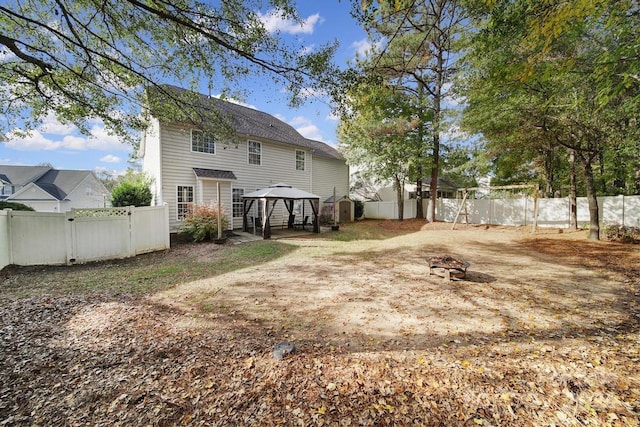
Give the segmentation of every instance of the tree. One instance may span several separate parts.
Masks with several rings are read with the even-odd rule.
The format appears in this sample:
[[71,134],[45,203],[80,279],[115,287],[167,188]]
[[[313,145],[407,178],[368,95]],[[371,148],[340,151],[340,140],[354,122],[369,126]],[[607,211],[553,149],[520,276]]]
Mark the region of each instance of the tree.
[[[617,7],[601,11],[591,8],[593,2],[583,2],[589,6],[577,13],[585,19],[576,19],[573,11],[548,6],[548,2],[514,1],[497,1],[489,10],[483,3],[475,9],[480,11],[481,20],[466,61],[466,74],[468,102],[464,117],[466,127],[482,134],[504,157],[510,149],[522,156],[521,165],[530,168],[536,164],[536,153],[542,158],[548,181],[553,180],[551,173],[558,169],[553,156],[564,159],[575,158],[581,167],[590,211],[590,239],[599,240],[599,219],[594,165],[599,162],[603,171],[605,154],[617,144],[637,146],[637,130],[630,127],[638,113],[638,95],[624,86],[630,81],[622,71],[615,77],[601,78],[600,68],[604,67],[602,50],[619,50],[619,44],[632,41],[627,35],[618,38],[609,18],[619,14]],[[542,16],[548,16],[550,20],[559,22],[556,27],[548,27]],[[562,13],[568,13],[570,18],[559,18]],[[552,31],[552,36],[542,37],[547,31]],[[610,85],[614,85],[623,89],[611,90]],[[638,18],[632,7],[628,12]]]
[[421,165],[417,178],[417,216],[423,217],[421,192],[423,172],[422,168],[430,168],[430,207],[426,217],[431,221],[435,220],[435,211],[442,139],[445,128],[444,120],[446,87],[451,84],[454,74],[458,46],[456,40],[463,32],[464,15],[459,0],[419,0],[405,1],[393,1],[363,2],[364,8],[359,16],[374,43],[383,47],[373,54],[369,64],[372,71],[383,76],[392,84],[413,98],[417,117],[420,122],[417,128],[421,132],[429,127],[429,132],[420,133],[425,143],[422,151],[418,153]]
[[[108,130],[132,142],[137,139],[130,131],[144,127],[144,117],[139,114],[145,102],[145,90],[151,87],[162,90],[162,83],[178,82],[194,90],[202,80],[209,82],[209,88],[225,95],[243,96],[242,80],[257,74],[268,73],[289,91],[292,102],[298,102],[312,89],[328,83],[333,73],[329,72],[335,42],[311,51],[296,45],[289,45],[265,28],[257,11],[266,3],[259,0],[217,2],[218,6],[203,0],[126,0],[114,2],[99,0],[7,0],[0,5],[0,108],[4,119],[0,124],[0,134],[18,125],[24,130],[33,129],[48,113],[54,113],[61,122],[74,124],[85,133],[89,132],[89,120],[97,118],[102,120]],[[183,110],[194,110],[188,99],[178,98],[166,93],[170,106],[162,111],[170,119]],[[267,4],[283,17],[300,21],[290,0],[268,0]]]
[[392,180],[397,193],[398,212],[400,222],[404,219],[403,209],[404,205],[404,185],[408,177],[417,172],[417,165],[415,160],[420,158],[419,152],[422,148],[422,142],[419,137],[420,120],[416,118],[414,106],[405,94],[386,84],[381,78],[370,80],[364,80],[350,89],[348,115],[343,117],[338,127],[339,146],[349,164],[359,166],[361,175],[367,178],[373,176],[381,180]]
[[151,190],[152,180],[142,173],[134,173],[129,171],[125,177],[113,188],[111,196],[111,203],[114,207],[137,206],[150,206],[153,198]]

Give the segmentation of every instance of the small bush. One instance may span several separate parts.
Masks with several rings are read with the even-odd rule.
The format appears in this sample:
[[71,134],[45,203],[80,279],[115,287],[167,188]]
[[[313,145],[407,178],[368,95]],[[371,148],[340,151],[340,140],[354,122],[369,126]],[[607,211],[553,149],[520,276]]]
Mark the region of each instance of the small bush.
[[333,216],[333,205],[324,205],[321,210],[318,219],[320,224],[323,225],[332,225],[334,221]]
[[[218,209],[217,205],[206,205],[192,204],[190,211],[184,219],[180,228],[180,233],[185,235],[195,241],[212,240],[217,238],[218,234]],[[221,208],[221,220],[222,230],[227,229],[228,221],[224,208]]]
[[34,209],[29,206],[19,203],[13,202],[0,201],[0,210],[7,209],[11,209],[17,211],[35,211],[35,209]]
[[609,224],[604,227],[605,236],[607,240],[623,242],[624,243],[640,243],[640,227],[623,226],[618,224]]
[[355,219],[359,219],[363,217],[364,215],[364,202],[359,200],[355,200],[354,203],[354,211]]
[[125,179],[114,187],[111,196],[111,202],[113,207],[135,206],[150,206],[153,196],[150,188],[151,184],[151,180],[147,178],[144,174],[129,174]]
[[146,186],[141,185],[137,183],[127,182],[123,182],[113,189],[111,201],[113,207],[132,206],[148,206],[151,204],[152,196],[150,189]]

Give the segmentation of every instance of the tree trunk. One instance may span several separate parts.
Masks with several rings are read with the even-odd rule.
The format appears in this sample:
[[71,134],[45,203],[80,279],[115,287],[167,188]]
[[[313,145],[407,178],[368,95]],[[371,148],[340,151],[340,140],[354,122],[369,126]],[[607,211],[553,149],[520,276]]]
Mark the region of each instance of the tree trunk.
[[569,150],[570,181],[570,194],[569,198],[570,206],[570,230],[577,230],[577,182],[575,160],[575,150]]
[[419,169],[420,177],[416,181],[416,219],[423,219],[424,217],[423,207],[422,188],[422,168]]
[[430,195],[430,204],[427,219],[431,222],[436,221],[436,208],[439,168],[440,146],[440,133],[442,102],[442,93],[445,77],[445,65],[442,47],[438,45],[436,49],[437,62],[435,71],[436,75],[436,86],[434,91],[433,108],[433,160],[431,172]]
[[398,176],[394,177],[395,182],[394,182],[396,189],[397,200],[398,212],[398,219],[399,221],[403,221],[404,211],[404,199],[403,194],[404,190],[404,186],[399,178],[397,177]]
[[584,153],[579,155],[584,171],[590,220],[589,231],[589,240],[599,240],[600,236],[599,215],[596,184],[592,166],[593,157],[594,156],[588,153]]

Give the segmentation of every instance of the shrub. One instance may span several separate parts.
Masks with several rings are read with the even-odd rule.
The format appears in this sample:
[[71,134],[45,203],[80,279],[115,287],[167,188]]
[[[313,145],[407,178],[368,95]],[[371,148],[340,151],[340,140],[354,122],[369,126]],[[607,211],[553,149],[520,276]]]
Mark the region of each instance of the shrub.
[[35,211],[35,209],[34,209],[29,206],[19,203],[13,202],[0,201],[0,210],[6,209],[10,209],[18,211]]
[[332,204],[330,205],[324,205],[322,208],[318,219],[320,224],[325,225],[332,225],[334,221],[333,216],[333,206]]
[[604,228],[605,235],[607,240],[615,241],[619,241],[625,243],[636,243],[640,242],[640,227],[623,226],[618,224],[606,224]]
[[111,202],[113,207],[133,206],[150,206],[152,199],[152,193],[150,188],[151,180],[147,178],[143,174],[133,175],[135,174],[130,174],[121,182],[114,187],[111,196]]
[[[206,205],[192,204],[190,211],[184,219],[180,228],[180,233],[186,235],[195,241],[212,240],[218,237],[218,209],[217,205]],[[228,220],[224,208],[221,208],[221,223],[223,231],[227,228]]]
[[359,200],[355,200],[354,203],[354,215],[356,219],[362,218],[364,215],[364,202]]

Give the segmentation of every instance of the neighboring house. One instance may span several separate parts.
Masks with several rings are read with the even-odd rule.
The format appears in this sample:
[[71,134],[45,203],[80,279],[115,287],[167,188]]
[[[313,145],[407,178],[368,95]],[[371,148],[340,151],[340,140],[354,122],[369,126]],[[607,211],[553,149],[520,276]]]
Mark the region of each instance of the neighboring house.
[[[438,178],[437,195],[438,198],[456,198],[456,192],[458,188],[453,183],[442,178]],[[396,188],[392,185],[378,189],[377,195],[381,201],[396,201],[397,197]],[[405,183],[403,196],[405,200],[416,199],[416,185],[414,181],[413,183]],[[428,199],[430,194],[430,179],[425,178],[422,187],[422,199]]]
[[[139,154],[143,161],[143,170],[154,179],[153,189],[154,204],[169,204],[171,231],[177,231],[191,203],[212,204],[220,199],[230,220],[229,228],[241,228],[243,212],[242,196],[277,183],[284,183],[319,196],[322,202],[334,194],[349,194],[349,169],[344,159],[336,149],[324,143],[305,138],[292,127],[272,115],[250,108],[175,87],[165,87],[182,95],[192,96],[195,103],[217,112],[227,118],[236,134],[224,140],[218,140],[209,132],[191,124],[162,122],[152,116],[148,129],[142,135]],[[295,208],[296,216],[301,218],[313,212],[307,202],[298,202]],[[287,211],[281,202],[276,207],[271,218],[271,225],[281,221]],[[260,206],[253,206],[250,216],[259,215]],[[221,195],[217,194],[218,185]]]
[[106,206],[106,202],[109,192],[92,171],[76,170],[59,170],[46,166],[24,166],[0,165],[0,200],[22,203],[38,211],[45,212],[65,212],[75,208],[101,208]]

